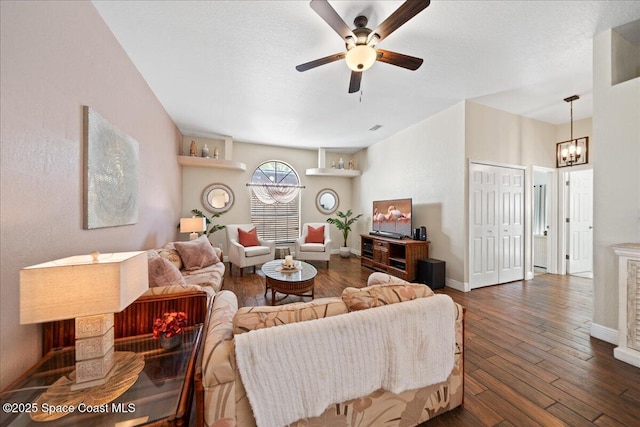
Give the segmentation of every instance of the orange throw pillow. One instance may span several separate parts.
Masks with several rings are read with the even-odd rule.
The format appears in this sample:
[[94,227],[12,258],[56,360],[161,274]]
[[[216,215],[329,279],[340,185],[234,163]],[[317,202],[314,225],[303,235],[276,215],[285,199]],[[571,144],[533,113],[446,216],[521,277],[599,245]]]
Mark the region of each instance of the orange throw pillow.
[[324,233],[325,227],[324,225],[317,228],[312,227],[308,225],[307,237],[306,235],[305,243],[317,243],[324,244]]
[[245,231],[239,228],[238,229],[239,238],[239,242],[242,246],[247,247],[256,246],[260,246],[259,242],[256,227],[249,231]]

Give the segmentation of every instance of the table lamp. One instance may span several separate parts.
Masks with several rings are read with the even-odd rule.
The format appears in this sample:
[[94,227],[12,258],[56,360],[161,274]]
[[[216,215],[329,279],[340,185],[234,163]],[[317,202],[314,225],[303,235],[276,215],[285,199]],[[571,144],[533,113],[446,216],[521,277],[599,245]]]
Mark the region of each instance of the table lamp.
[[189,218],[180,218],[180,233],[190,233],[190,240],[198,239],[198,233],[206,230],[206,219],[203,217],[193,217]]
[[[29,324],[75,318],[76,358],[75,381],[69,385],[72,391],[103,385],[120,369],[116,366],[129,352],[114,353],[114,313],[122,311],[148,289],[148,260],[146,251],[113,253],[73,256],[20,269],[20,324]],[[120,375],[136,375],[127,388],[132,385],[144,364],[143,358],[141,367],[138,359],[134,364],[141,369],[136,372],[129,371]],[[124,361],[124,365],[131,365],[130,361]]]

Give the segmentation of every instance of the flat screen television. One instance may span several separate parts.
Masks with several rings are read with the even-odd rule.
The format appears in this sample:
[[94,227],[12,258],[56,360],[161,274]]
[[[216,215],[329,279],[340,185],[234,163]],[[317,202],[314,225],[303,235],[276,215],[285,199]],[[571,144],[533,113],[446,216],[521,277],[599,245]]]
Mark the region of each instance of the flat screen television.
[[396,233],[405,236],[412,236],[412,198],[405,198],[403,199],[395,199],[376,201],[373,202],[373,231],[380,231]]

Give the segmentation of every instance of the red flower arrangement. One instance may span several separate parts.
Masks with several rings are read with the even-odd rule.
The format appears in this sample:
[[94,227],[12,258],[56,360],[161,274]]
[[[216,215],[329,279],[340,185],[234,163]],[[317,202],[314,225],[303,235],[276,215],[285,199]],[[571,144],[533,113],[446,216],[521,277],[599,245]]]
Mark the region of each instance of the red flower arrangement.
[[167,338],[183,333],[184,329],[187,325],[187,316],[185,312],[170,311],[163,314],[163,318],[157,318],[153,325],[153,337],[157,339],[164,333]]

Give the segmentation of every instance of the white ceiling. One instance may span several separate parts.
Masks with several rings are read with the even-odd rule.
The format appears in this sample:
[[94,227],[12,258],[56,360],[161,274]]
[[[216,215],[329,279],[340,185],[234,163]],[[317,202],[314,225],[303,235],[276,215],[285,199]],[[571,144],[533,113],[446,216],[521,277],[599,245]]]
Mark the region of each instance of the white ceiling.
[[[574,103],[574,121],[592,116],[592,38],[602,31],[640,19],[640,1],[432,1],[430,6],[380,43],[381,48],[423,58],[425,63],[415,72],[379,62],[363,74],[361,93],[347,94],[350,72],[343,60],[300,73],[293,68],[299,64],[345,50],[343,40],[303,1],[93,1],[98,11],[183,134],[208,137],[232,136],[234,140],[294,147],[334,149],[347,152],[366,147],[465,99],[553,124],[569,122],[569,106],[563,99],[576,93],[582,98]],[[356,15],[366,15],[373,30],[403,2],[399,1],[329,1],[350,27]],[[378,131],[368,131],[376,124],[383,125]]]

